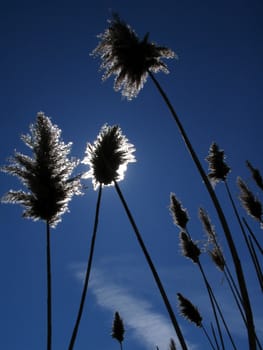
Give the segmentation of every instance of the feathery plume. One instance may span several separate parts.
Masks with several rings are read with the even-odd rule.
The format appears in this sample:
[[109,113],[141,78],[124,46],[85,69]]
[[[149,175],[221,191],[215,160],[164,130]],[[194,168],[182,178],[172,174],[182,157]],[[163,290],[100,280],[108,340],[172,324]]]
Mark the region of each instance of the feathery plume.
[[185,229],[186,229],[187,222],[189,221],[187,210],[183,208],[180,202],[176,197],[174,193],[171,193],[170,196],[170,212],[172,216],[175,225],[184,230]]
[[203,208],[199,208],[199,216],[200,220],[202,223],[204,230],[208,237],[208,242],[215,242],[216,240],[216,233],[214,227],[211,222],[210,218],[208,214]]
[[202,323],[202,318],[197,308],[186,298],[181,294],[177,292],[177,296],[178,298],[180,311],[183,317],[184,317],[188,320],[193,323],[198,327],[201,327]]
[[121,344],[124,339],[124,335],[125,331],[123,321],[120,316],[118,312],[115,312],[114,320],[113,323],[112,328],[112,332],[111,334],[112,338],[113,338],[120,342]]
[[210,173],[209,172],[208,176],[212,182],[213,183],[215,184],[221,181],[225,181],[228,173],[229,173],[230,169],[230,168],[225,162],[225,155],[223,150],[219,150],[219,148],[217,144],[216,143],[212,143],[209,150],[209,154],[206,159],[208,161]]
[[201,252],[196,243],[194,243],[191,239],[188,234],[183,231],[180,234],[180,244],[182,252],[182,255],[190,259],[195,263],[198,263]]
[[88,143],[86,151],[86,157],[81,162],[90,166],[90,170],[82,176],[85,178],[91,178],[95,189],[101,184],[104,186],[109,186],[113,185],[114,181],[120,181],[124,178],[124,174],[127,168],[128,163],[135,162],[135,157],[133,154],[135,150],[134,146],[128,142],[127,138],[122,133],[122,131],[118,125],[112,126],[104,125],[99,134],[96,141],[92,144]]
[[52,124],[51,120],[42,112],[38,112],[35,124],[31,125],[30,130],[31,134],[21,136],[22,141],[32,150],[33,158],[15,151],[14,157],[10,159],[10,164],[2,167],[0,170],[7,173],[18,177],[29,192],[11,190],[2,198],[2,202],[7,203],[18,203],[25,207],[23,216],[35,220],[44,220],[54,227],[61,219],[61,215],[68,211],[68,204],[74,194],[81,194],[80,176],[70,178],[73,171],[79,162],[75,159],[68,159],[72,143],[66,144],[60,140],[61,131],[57,126]]
[[149,71],[156,73],[160,71],[165,73],[169,73],[167,65],[162,60],[162,58],[168,59],[177,57],[171,49],[165,47],[159,46],[154,43],[148,41],[149,34],[146,34],[141,41],[132,28],[119,18],[118,14],[114,14],[112,20],[109,20],[109,27],[101,34],[97,37],[101,40],[96,48],[93,50],[92,55],[101,57],[102,62],[100,68],[105,71],[103,78],[104,81],[112,75],[115,75],[114,89],[117,91],[121,90],[122,96],[130,100],[138,95],[139,91],[143,88],[144,83],[146,82]]
[[261,175],[258,169],[254,168],[250,162],[248,161],[246,161],[247,166],[250,170],[252,174],[252,176],[258,186],[262,191],[263,189],[263,180]]
[[212,260],[219,269],[219,270],[224,271],[225,265],[226,265],[223,253],[221,249],[218,245],[215,245],[212,250],[209,251],[209,255],[211,256]]
[[249,215],[253,217],[255,219],[260,222],[262,222],[262,207],[261,203],[254,195],[249,189],[243,180],[239,177],[238,177],[237,181],[240,191],[239,199],[240,199],[242,205]]

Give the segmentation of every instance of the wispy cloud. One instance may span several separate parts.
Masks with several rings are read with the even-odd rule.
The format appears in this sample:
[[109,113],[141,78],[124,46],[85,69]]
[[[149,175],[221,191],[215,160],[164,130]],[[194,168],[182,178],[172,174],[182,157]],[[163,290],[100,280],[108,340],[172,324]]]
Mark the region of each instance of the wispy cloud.
[[[160,312],[159,306],[161,302],[159,299],[155,304],[155,290],[152,279],[148,277],[147,270],[137,263],[132,257],[116,256],[99,261],[99,267],[92,270],[90,285],[90,291],[94,296],[98,305],[102,308],[108,310],[112,315],[116,311],[120,312],[125,324],[127,331],[126,337],[134,337],[144,348],[155,349],[156,345],[161,349],[167,349],[171,337],[176,340],[176,336],[168,317],[165,313]],[[192,265],[188,266],[177,266],[176,270],[166,267],[161,270],[161,274],[165,281],[165,285],[169,287],[173,286],[174,294],[178,291],[181,292],[197,306],[203,317],[205,327],[209,330],[209,324],[211,321],[211,309],[203,282],[199,275],[192,272]],[[246,341],[246,331],[234,303],[231,295],[226,284],[220,281],[219,275],[216,287],[216,295],[232,334],[237,342]],[[84,266],[80,264],[72,266],[75,277],[81,281],[84,277]],[[255,307],[255,321],[259,337],[262,338],[262,319]],[[193,332],[193,325],[187,326],[179,317],[179,322],[183,324],[184,328],[182,330],[186,338],[191,337],[189,332]],[[188,341],[189,349],[199,349],[198,345],[190,344]],[[260,302],[255,300],[255,305],[260,305]],[[191,278],[186,278],[186,276],[191,276]],[[199,342],[200,338],[195,340]],[[183,286],[182,290],[179,288]]]
[[[149,302],[133,294],[129,289],[117,284],[110,279],[108,274],[104,271],[99,269],[93,269],[92,276],[90,283],[90,290],[94,295],[99,306],[110,311],[112,314],[116,311],[118,311],[123,319],[127,332],[145,347],[152,350],[157,346],[161,349],[167,349],[171,338],[172,338],[177,342],[174,330],[166,317],[154,309],[153,305]],[[75,276],[82,280],[83,278],[83,271],[79,265],[78,270],[75,266]],[[189,349],[193,350],[197,348],[189,345]]]

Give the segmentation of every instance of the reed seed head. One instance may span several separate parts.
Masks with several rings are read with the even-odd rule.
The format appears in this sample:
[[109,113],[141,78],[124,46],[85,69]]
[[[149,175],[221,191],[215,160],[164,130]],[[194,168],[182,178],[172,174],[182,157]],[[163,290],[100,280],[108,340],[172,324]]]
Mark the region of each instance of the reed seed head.
[[179,293],[177,293],[177,297],[179,302],[179,308],[182,316],[188,320],[189,321],[193,323],[198,327],[201,327],[202,325],[202,318],[197,308],[186,298],[181,294]]
[[184,230],[186,229],[187,222],[189,221],[187,210],[183,208],[180,202],[176,197],[174,193],[171,193],[170,196],[170,212],[172,216],[175,225]]
[[168,68],[161,58],[167,59],[176,57],[175,53],[168,48],[160,46],[148,41],[148,35],[147,33],[141,41],[135,32],[132,28],[119,18],[118,14],[114,14],[112,19],[108,21],[110,26],[101,34],[98,37],[100,41],[97,47],[93,50],[92,55],[101,57],[102,62],[100,68],[105,71],[103,78],[104,81],[112,75],[115,75],[114,89],[117,91],[121,90],[122,96],[130,100],[136,96],[142,88],[147,79],[148,71],[156,73],[160,71],[168,73]]
[[197,244],[192,241],[188,234],[183,231],[180,234],[180,244],[183,257],[184,256],[190,259],[195,263],[198,263],[199,261],[199,257],[201,253],[200,249],[198,248]]
[[83,163],[89,165],[90,170],[83,175],[83,178],[91,178],[95,189],[101,184],[104,186],[109,186],[113,185],[114,181],[119,181],[123,180],[128,163],[135,162],[135,157],[133,154],[135,150],[134,146],[128,142],[128,140],[122,133],[122,131],[118,125],[112,126],[104,125],[99,134],[96,141],[92,144],[88,143],[86,150],[86,155],[82,162]]
[[261,175],[258,169],[254,168],[250,162],[248,161],[246,161],[247,166],[250,170],[252,174],[252,176],[254,180],[260,189],[263,190],[263,180]]
[[221,248],[217,245],[218,246],[214,246],[212,250],[209,251],[209,255],[211,256],[212,260],[218,268],[219,270],[224,271],[225,265],[226,265],[224,256]]
[[261,203],[254,195],[249,189],[244,181],[239,177],[238,176],[237,182],[240,192],[239,198],[243,207],[247,212],[250,216],[257,220],[257,221],[262,222],[262,207]]
[[176,350],[176,346],[175,342],[173,338],[170,339],[169,350]]
[[36,220],[44,220],[54,227],[61,219],[61,215],[68,211],[68,204],[72,197],[81,193],[80,176],[70,177],[73,171],[80,161],[68,158],[71,148],[72,143],[66,144],[60,140],[61,131],[57,126],[52,124],[51,120],[42,112],[38,112],[36,123],[30,126],[30,134],[22,135],[21,140],[32,150],[33,156],[31,157],[15,151],[14,157],[10,159],[10,164],[2,167],[1,171],[18,177],[29,192],[11,190],[2,198],[2,202],[9,203],[16,203],[21,204],[25,209],[22,216]]
[[219,148],[217,144],[216,143],[212,143],[209,150],[209,154],[206,159],[208,161],[209,165],[209,171],[208,176],[212,182],[213,183],[215,184],[221,181],[225,181],[228,174],[230,170],[230,168],[225,162],[225,155],[223,150],[219,150]]
[[199,217],[202,223],[204,230],[208,237],[208,242],[215,242],[216,240],[216,233],[213,225],[212,224],[208,214],[207,213],[203,208],[199,208]]
[[123,321],[120,316],[118,312],[115,312],[114,321],[113,321],[111,337],[115,339],[121,343],[124,339],[124,335],[125,331]]

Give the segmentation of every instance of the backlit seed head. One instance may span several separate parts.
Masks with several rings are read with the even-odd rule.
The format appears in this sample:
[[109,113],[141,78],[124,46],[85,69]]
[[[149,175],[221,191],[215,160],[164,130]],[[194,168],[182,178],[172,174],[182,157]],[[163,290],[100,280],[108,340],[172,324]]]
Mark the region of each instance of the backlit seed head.
[[237,182],[240,192],[239,198],[241,202],[242,205],[249,215],[253,217],[255,219],[260,222],[262,222],[262,207],[261,203],[254,195],[249,189],[243,180],[239,177],[238,176]]
[[168,73],[168,67],[162,60],[163,58],[167,59],[177,57],[171,49],[149,42],[147,33],[141,41],[135,32],[132,28],[119,18],[118,14],[114,14],[113,17],[109,22],[109,27],[101,34],[98,37],[100,41],[97,47],[93,50],[92,55],[101,57],[102,62],[100,68],[104,70],[103,81],[113,75],[115,76],[114,90],[118,91],[121,90],[123,96],[130,100],[136,96],[142,88],[147,79],[148,71],[156,73],[160,71]]
[[230,168],[225,162],[225,155],[223,150],[219,150],[219,148],[217,144],[216,143],[212,143],[209,150],[209,154],[206,159],[207,160],[209,164],[209,168],[210,172],[209,172],[208,176],[213,183],[215,184],[221,181],[225,181],[228,174],[230,170]]
[[88,143],[86,151],[86,155],[82,162],[83,163],[89,165],[90,170],[83,175],[83,178],[91,178],[95,189],[101,184],[104,186],[110,186],[114,184],[114,181],[121,181],[124,177],[125,172],[127,168],[128,163],[136,162],[134,154],[135,150],[134,146],[128,142],[127,138],[123,135],[119,125],[112,126],[104,125],[99,134],[96,141],[92,144]]
[[197,308],[186,298],[181,294],[179,293],[177,293],[177,295],[179,303],[179,308],[182,315],[184,317],[189,321],[193,323],[198,327],[201,327],[202,323],[202,318]]
[[61,219],[61,215],[68,211],[68,204],[74,194],[81,194],[80,176],[70,177],[73,171],[80,161],[68,158],[71,148],[72,143],[66,144],[60,140],[61,131],[57,126],[52,124],[51,120],[40,111],[37,115],[36,123],[31,126],[30,130],[31,134],[22,135],[21,139],[32,151],[33,156],[31,157],[18,152],[10,160],[10,164],[1,168],[2,171],[18,177],[29,192],[11,190],[2,198],[2,202],[9,203],[16,203],[21,204],[25,209],[22,216],[36,220],[46,220],[51,226],[55,226]]
[[196,243],[194,243],[191,239],[188,234],[183,231],[180,234],[180,244],[183,257],[184,256],[190,259],[195,263],[198,263],[201,252]]
[[178,227],[182,229],[186,229],[187,222],[189,221],[187,210],[183,208],[180,202],[176,197],[174,193],[171,193],[170,196],[170,212],[172,216],[174,222]]

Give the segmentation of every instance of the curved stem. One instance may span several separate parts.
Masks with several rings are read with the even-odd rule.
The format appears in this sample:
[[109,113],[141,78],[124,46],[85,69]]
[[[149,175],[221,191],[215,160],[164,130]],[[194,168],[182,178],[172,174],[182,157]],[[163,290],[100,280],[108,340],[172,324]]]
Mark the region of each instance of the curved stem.
[[148,71],[148,73],[167,105],[175,121],[182,136],[186,146],[194,162],[207,189],[216,210],[222,226],[232,257],[235,268],[238,281],[244,305],[245,312],[247,321],[247,330],[250,350],[256,350],[255,331],[253,316],[248,292],[245,280],[243,271],[237,250],[234,241],[224,214],[220,204],[215,193],[211,184],[202,166],[182,125],[180,120],[167,96],[152,72]]
[[100,184],[97,201],[95,217],[94,222],[93,232],[90,250],[85,277],[79,309],[77,317],[74,328],[72,334],[68,350],[72,350],[74,347],[75,342],[77,335],[83,311],[86,296],[88,288],[88,284],[89,280],[93,257],[95,246],[96,236],[99,218],[99,214],[100,206],[102,191],[102,185]]
[[51,301],[52,295],[52,290],[51,269],[51,263],[50,242],[50,226],[47,220],[46,225],[46,254],[47,274],[47,350],[51,350],[52,346],[52,299]]
[[115,188],[123,205],[127,215],[134,230],[137,239],[146,259],[154,278],[165,305],[178,338],[183,350],[187,350],[188,349],[186,344],[182,333],[176,318],[169,301],[161,281],[150,256],[144,243],[140,233],[135,222],[127,204],[119,187],[117,182],[114,180]]

